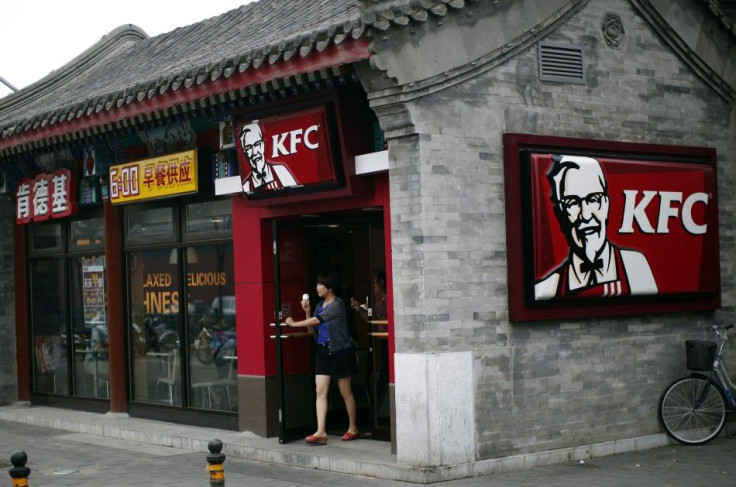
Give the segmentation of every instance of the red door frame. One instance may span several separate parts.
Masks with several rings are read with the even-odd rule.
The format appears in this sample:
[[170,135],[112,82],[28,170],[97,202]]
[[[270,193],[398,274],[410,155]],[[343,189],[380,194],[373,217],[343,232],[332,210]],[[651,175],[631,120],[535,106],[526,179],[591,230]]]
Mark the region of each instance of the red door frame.
[[389,327],[389,381],[394,382],[393,354],[394,344],[391,240],[388,174],[373,175],[374,191],[370,196],[307,201],[302,203],[268,207],[251,205],[241,196],[233,197],[233,232],[237,335],[238,345],[238,374],[252,376],[274,376],[276,372],[275,348],[270,337],[272,333],[270,325],[273,321],[274,298],[273,293],[274,280],[272,260],[272,245],[270,221],[275,218],[293,217],[303,214],[358,210],[369,207],[382,208],[384,217],[384,236],[387,283],[387,299]]

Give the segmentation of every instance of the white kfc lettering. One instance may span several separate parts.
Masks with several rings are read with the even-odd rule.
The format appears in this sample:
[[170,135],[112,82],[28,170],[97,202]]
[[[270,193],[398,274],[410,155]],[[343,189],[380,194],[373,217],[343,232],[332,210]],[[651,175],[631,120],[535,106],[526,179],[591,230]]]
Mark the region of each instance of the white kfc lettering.
[[272,157],[278,157],[279,154],[288,155],[289,153],[283,145],[286,137],[289,133],[283,133],[272,136]]
[[666,191],[660,191],[660,208],[657,227],[657,233],[662,233],[667,234],[669,231],[668,223],[669,219],[678,216],[678,209],[671,206],[673,202],[682,203],[682,193]]
[[302,140],[301,141],[301,136],[303,132],[303,130],[302,129],[298,129],[290,132],[290,136],[291,141],[290,146],[290,153],[295,153],[298,145]]
[[316,133],[320,127],[318,125],[314,125],[307,128],[304,134],[304,143],[307,148],[314,150],[319,147],[319,142],[310,142],[309,137],[311,133]]
[[637,206],[636,201],[637,190],[624,190],[625,201],[622,225],[618,233],[633,233],[633,220],[636,220],[643,233],[654,233],[654,229],[651,225],[645,212],[647,206],[657,193],[654,191],[643,191],[643,198]]
[[709,197],[707,193],[701,192],[690,195],[684,202],[682,209],[682,220],[684,228],[690,233],[696,235],[705,234],[707,231],[707,224],[699,225],[694,222],[692,218],[692,208],[695,203],[699,202],[707,206]]
[[[643,233],[669,234],[669,228],[668,223],[671,218],[678,218],[681,214],[681,222],[686,231],[694,235],[701,235],[707,233],[707,224],[697,224],[693,218],[693,206],[697,203],[708,204],[708,194],[701,192],[693,193],[686,198],[680,209],[673,203],[682,203],[683,193],[664,191],[642,191],[642,199],[637,203],[638,190],[624,190],[625,200],[622,223],[618,233],[633,233],[634,220]],[[646,213],[647,206],[658,194],[660,198],[656,232],[652,226]]]
[[[310,135],[318,131],[320,125],[313,125],[305,129],[298,129],[278,134],[272,136],[272,153],[271,157],[275,158],[281,155],[290,155],[297,152],[299,145],[303,144],[309,149],[314,150],[319,147],[319,142],[310,140]],[[288,149],[287,146],[287,137],[288,139]]]

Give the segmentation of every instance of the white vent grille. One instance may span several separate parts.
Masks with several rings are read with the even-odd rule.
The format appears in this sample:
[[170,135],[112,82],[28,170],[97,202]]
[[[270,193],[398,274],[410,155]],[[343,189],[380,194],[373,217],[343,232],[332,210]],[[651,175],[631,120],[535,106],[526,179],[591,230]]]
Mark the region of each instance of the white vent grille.
[[538,45],[538,52],[540,80],[544,81],[565,82],[581,84],[585,84],[583,52],[581,46],[577,46],[547,42],[540,42]]

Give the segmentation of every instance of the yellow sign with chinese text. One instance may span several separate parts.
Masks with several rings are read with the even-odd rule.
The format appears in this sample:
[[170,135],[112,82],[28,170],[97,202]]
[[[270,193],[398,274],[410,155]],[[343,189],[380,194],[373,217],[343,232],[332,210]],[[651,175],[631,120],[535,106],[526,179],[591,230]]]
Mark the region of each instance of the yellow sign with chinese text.
[[198,191],[197,150],[192,150],[178,153],[159,156],[153,158],[140,161],[110,166],[110,197],[111,203],[116,204],[147,200],[196,192]]

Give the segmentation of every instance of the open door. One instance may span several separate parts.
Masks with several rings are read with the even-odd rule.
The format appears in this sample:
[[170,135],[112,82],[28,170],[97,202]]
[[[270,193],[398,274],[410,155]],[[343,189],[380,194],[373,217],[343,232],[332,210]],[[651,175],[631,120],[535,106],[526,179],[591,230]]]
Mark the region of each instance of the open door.
[[282,321],[290,315],[299,320],[304,319],[304,315],[300,305],[302,295],[309,290],[305,288],[307,280],[306,241],[302,230],[274,221],[272,225],[275,287],[274,333],[270,336],[276,341],[277,377],[279,392],[279,442],[284,443],[303,438],[315,430],[315,399],[312,360],[312,335],[302,329],[296,331],[287,327]]
[[[279,438],[282,443],[303,438],[316,430],[314,378],[312,360],[315,339],[301,328],[293,329],[281,324],[288,315],[299,321],[305,318],[300,303],[303,294],[308,292],[313,309],[317,304],[315,277],[322,271],[331,270],[337,272],[342,284],[338,294],[347,304],[348,323],[356,348],[359,370],[352,380],[353,392],[356,400],[358,425],[364,436],[389,441],[391,429],[388,394],[388,335],[384,304],[383,315],[379,315],[374,284],[375,278],[385,267],[385,258],[382,213],[314,215],[307,219],[273,221],[272,225],[275,280],[275,314],[279,326],[274,325],[273,337],[276,341],[277,370],[281,401]],[[347,425],[346,412],[336,382],[332,381],[328,402],[327,430],[329,435],[343,435]],[[350,297],[364,305],[365,311],[357,312],[350,308]]]

